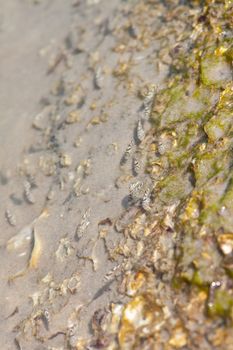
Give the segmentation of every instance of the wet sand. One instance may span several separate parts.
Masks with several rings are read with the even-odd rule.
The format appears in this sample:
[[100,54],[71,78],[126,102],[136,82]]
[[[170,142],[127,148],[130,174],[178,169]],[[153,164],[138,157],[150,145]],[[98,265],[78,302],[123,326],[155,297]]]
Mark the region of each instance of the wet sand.
[[[140,116],[141,101],[137,96],[138,84],[149,83],[160,83],[166,75],[166,68],[157,71],[153,63],[145,62],[151,51],[158,50],[156,42],[143,53],[122,53],[117,51],[117,37],[111,33],[126,22],[122,14],[128,11],[128,5],[118,1],[87,2],[81,1],[74,4],[70,1],[12,1],[1,4],[0,104],[1,108],[0,120],[1,220],[1,264],[0,273],[1,279],[0,346],[5,349],[19,348],[26,349],[59,349],[76,343],[78,339],[90,336],[90,320],[94,312],[111,301],[122,300],[110,273],[118,264],[109,259],[108,249],[115,249],[123,236],[113,228],[114,221],[127,207],[129,182],[134,179],[130,163],[121,168],[120,162],[128,144],[132,141],[135,127]],[[131,60],[135,60],[131,82],[124,78]],[[44,315],[46,309],[50,315],[49,327],[45,326]],[[9,240],[17,234],[16,241],[18,245],[9,244]],[[66,335],[71,328],[74,335],[70,338]],[[72,288],[67,286],[68,281],[76,285]],[[138,176],[144,176],[142,167]],[[33,250],[39,244],[38,252]],[[49,338],[58,332],[58,336]],[[98,225],[105,220],[106,224]]]

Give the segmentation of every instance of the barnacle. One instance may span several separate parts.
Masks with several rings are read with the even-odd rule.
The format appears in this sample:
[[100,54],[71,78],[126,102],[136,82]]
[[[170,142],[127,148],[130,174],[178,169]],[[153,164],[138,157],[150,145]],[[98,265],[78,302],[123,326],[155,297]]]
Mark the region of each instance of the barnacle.
[[72,163],[72,159],[70,155],[66,153],[62,153],[60,157],[60,165],[63,167],[69,167]]
[[59,245],[55,253],[57,259],[61,261],[63,261],[73,253],[74,249],[71,242],[70,241],[67,237],[63,237],[65,238],[61,238],[59,242]]

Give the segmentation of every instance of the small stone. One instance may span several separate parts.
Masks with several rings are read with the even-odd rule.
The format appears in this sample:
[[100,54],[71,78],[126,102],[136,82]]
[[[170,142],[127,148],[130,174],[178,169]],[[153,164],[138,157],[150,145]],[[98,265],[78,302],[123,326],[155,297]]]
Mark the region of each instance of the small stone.
[[80,121],[80,116],[78,112],[79,111],[73,110],[75,111],[71,111],[66,118],[66,123],[68,124],[72,124]]
[[62,154],[60,158],[60,165],[63,167],[68,167],[72,164],[72,160],[70,155],[66,154]]
[[169,343],[172,347],[173,346],[178,349],[183,347],[187,345],[187,337],[186,333],[184,333],[183,329],[181,327],[177,327],[179,328],[176,328],[175,332],[172,337],[171,339],[170,337]]
[[223,254],[227,255],[232,253],[233,249],[233,234],[222,234],[217,237],[217,238],[220,248],[223,253]]

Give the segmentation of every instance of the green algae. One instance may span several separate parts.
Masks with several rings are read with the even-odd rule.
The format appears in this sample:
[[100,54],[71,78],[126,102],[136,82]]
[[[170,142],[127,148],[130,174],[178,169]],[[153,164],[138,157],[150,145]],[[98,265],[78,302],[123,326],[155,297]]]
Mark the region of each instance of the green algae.
[[[233,213],[233,183],[231,175],[232,159],[232,132],[233,100],[232,71],[232,40],[220,34],[225,30],[229,30],[227,22],[231,21],[231,16],[224,11],[232,9],[232,2],[226,1],[225,7],[221,7],[218,2],[209,1],[203,13],[216,25],[211,33],[206,27],[197,37],[195,49],[191,55],[182,56],[181,67],[185,63],[187,70],[176,72],[166,88],[159,92],[155,99],[155,107],[152,113],[152,123],[159,120],[159,130],[171,130],[176,136],[171,149],[162,155],[168,162],[167,168],[171,170],[166,177],[158,182],[157,186],[160,190],[157,197],[167,204],[180,201],[181,205],[179,214],[176,221],[176,229],[182,233],[181,253],[178,259],[178,272],[174,279],[174,284],[177,288],[182,280],[191,285],[206,289],[217,276],[232,278],[231,269],[225,266],[215,240],[215,232],[232,229],[233,221],[230,213]],[[215,300],[208,314],[223,317],[229,317],[232,304],[232,296],[219,290],[215,294]],[[222,11],[218,25],[216,17],[210,18],[218,11]],[[185,180],[189,179],[189,186]],[[225,206],[228,211],[225,215]],[[196,75],[196,81],[192,80]],[[176,171],[175,175],[170,173]]]
[[233,302],[233,297],[229,292],[224,290],[219,289],[215,291],[214,296],[214,300],[210,303],[209,301],[208,306],[208,312],[209,316],[213,317],[218,316],[225,318],[230,317],[232,316]]
[[204,184],[224,170],[225,168],[226,163],[229,158],[229,156],[227,152],[217,151],[218,152],[213,151],[212,153],[208,152],[206,152],[202,154],[198,154],[195,158],[193,166],[193,169],[196,181],[197,186],[203,185]]
[[225,57],[217,57],[213,55],[207,55],[202,58],[201,63],[201,80],[203,84],[209,86],[222,87],[227,83],[225,82],[230,82],[232,78],[232,73],[231,68]]
[[208,137],[211,142],[215,142],[224,137],[225,136],[227,136],[231,129],[233,119],[231,114],[229,113],[220,112],[216,115],[215,115],[205,124],[204,129]]
[[192,187],[189,181],[187,176],[183,177],[177,174],[171,174],[166,177],[162,180],[161,180],[159,184],[160,190],[159,196],[160,200],[164,202],[165,203],[170,204],[187,196],[187,195],[192,189]]
[[184,84],[181,83],[166,89],[162,93],[162,100],[166,107],[164,111],[160,115],[160,125],[162,128],[171,126],[178,122],[182,122],[188,120],[198,120],[203,117],[205,113],[211,102],[210,94],[210,90],[206,89],[207,88],[193,86],[190,83]]
[[233,177],[231,177],[228,182],[227,187],[224,194],[221,199],[221,204],[231,209],[233,209]]

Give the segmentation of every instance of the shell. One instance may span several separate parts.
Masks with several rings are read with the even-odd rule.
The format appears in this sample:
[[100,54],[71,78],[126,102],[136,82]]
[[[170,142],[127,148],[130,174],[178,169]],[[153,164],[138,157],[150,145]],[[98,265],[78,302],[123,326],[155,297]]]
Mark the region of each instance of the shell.
[[137,138],[139,142],[142,142],[144,140],[145,136],[145,132],[143,126],[142,121],[143,120],[139,119],[137,124],[136,131]]

